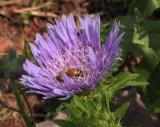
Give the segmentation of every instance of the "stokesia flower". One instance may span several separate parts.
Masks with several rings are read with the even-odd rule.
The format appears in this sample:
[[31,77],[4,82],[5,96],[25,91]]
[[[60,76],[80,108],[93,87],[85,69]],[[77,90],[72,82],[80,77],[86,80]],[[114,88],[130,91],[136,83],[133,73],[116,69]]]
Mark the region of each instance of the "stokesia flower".
[[83,91],[87,89],[94,89],[96,84],[98,84],[103,78],[104,74],[110,70],[114,65],[114,61],[117,60],[120,53],[120,49],[119,44],[122,37],[123,33],[118,37],[119,27],[120,23],[115,22],[109,35],[104,45],[101,47],[100,40],[100,16],[98,15],[94,18],[92,18],[88,15],[84,15],[83,18],[79,17],[81,28],[79,27],[76,29],[74,18],[72,14],[67,17],[62,15],[62,20],[61,22],[56,19],[56,25],[47,24],[47,28],[48,34],[46,33],[44,34],[45,40],[40,34],[36,34],[36,45],[29,43],[33,55],[38,65],[32,64],[27,58],[23,66],[24,70],[29,74],[27,75],[23,75],[20,80],[25,87],[30,88],[28,92],[33,93],[37,93],[43,95],[44,99],[52,98],[57,97],[61,100],[67,99],[71,97],[75,94]]

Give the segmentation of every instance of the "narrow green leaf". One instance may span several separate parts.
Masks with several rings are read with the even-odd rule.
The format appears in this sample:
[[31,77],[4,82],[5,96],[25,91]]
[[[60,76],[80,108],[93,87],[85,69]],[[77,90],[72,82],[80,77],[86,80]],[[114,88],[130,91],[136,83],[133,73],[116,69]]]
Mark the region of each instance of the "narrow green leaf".
[[9,113],[1,117],[0,118],[0,122],[4,121],[10,117],[11,113],[9,111]]
[[119,108],[116,110],[115,114],[116,120],[117,125],[118,124],[125,114],[129,106],[129,103],[126,103],[124,104]]
[[32,127],[32,125],[31,121],[30,121],[28,116],[27,115],[27,114],[24,109],[24,105],[20,97],[20,93],[18,88],[18,84],[15,82],[17,81],[11,80],[13,91],[16,98],[17,102],[21,115],[23,118],[25,122],[28,127]]
[[105,90],[105,91],[102,92],[101,97],[101,104],[102,104],[101,108],[104,112],[108,112],[109,114],[110,110],[110,102],[111,96],[110,95],[110,91]]
[[79,110],[80,109],[75,109],[78,107],[72,107],[74,106],[67,104],[69,105],[66,105],[67,108],[70,113],[71,117],[76,118],[74,119],[78,119],[81,118],[82,114]]
[[82,102],[81,101],[79,97],[75,95],[73,97],[74,104],[78,107],[83,111],[88,112],[86,108]]
[[26,103],[30,113],[32,121],[34,127],[37,126],[35,124],[35,120],[33,115],[31,107],[25,94],[23,90],[21,90],[22,95]]
[[0,106],[1,104],[4,108],[8,108],[9,109],[20,113],[20,111],[19,110],[9,106],[6,104],[5,105],[5,101],[4,103],[1,99],[0,102]]
[[129,86],[133,86],[142,85],[144,84],[145,85],[149,83],[142,81],[138,81],[138,76],[140,75],[136,74],[132,74],[128,72],[123,72],[121,73],[116,76],[111,80],[111,85],[110,83],[109,88],[112,92],[113,95],[116,91],[117,91],[121,89]]
[[148,82],[142,81],[132,81],[128,84],[130,84],[130,86],[144,86],[150,84]]

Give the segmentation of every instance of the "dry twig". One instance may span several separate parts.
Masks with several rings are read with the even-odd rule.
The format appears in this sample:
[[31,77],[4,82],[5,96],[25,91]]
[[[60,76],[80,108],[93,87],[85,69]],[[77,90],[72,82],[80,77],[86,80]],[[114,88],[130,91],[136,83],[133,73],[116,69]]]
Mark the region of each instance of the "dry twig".
[[[54,18],[58,17],[56,14],[49,12],[36,11],[32,11],[30,12],[32,16],[45,17],[49,17]],[[24,14],[25,14],[25,13],[24,12]]]
[[13,0],[9,1],[3,0],[5,1],[0,1],[0,6],[12,5],[13,4],[18,4],[18,0]]
[[22,13],[29,12],[33,11],[38,10],[52,4],[52,2],[50,0],[49,2],[42,4],[38,6],[29,8],[17,9],[13,10],[13,12],[18,13]]
[[50,5],[53,3],[50,1],[46,3],[35,7],[30,8],[16,9],[12,11],[15,13],[22,14],[23,13],[24,14],[29,12],[33,15],[32,16],[47,17],[51,17],[53,18],[57,17],[57,15],[53,13],[48,12],[36,11],[37,10],[38,10],[45,7],[45,6]]

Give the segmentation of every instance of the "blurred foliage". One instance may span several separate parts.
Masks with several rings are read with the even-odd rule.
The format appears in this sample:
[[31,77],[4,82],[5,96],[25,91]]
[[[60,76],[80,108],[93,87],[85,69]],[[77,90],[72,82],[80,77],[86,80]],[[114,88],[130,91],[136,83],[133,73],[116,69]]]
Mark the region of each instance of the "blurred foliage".
[[[17,83],[17,79],[24,73],[22,65],[23,64],[26,57],[26,55],[24,54],[17,54],[15,49],[13,48],[12,48],[8,51],[8,55],[2,57],[4,58],[0,59],[0,67],[1,77],[6,78],[4,79],[9,79],[10,83],[11,86],[14,94],[16,98],[19,109],[16,109],[7,105],[6,103],[1,100],[0,101],[0,105],[1,105],[5,108],[7,108],[14,111],[18,112],[21,115],[25,122],[28,127],[35,127],[34,117],[33,116],[32,111],[27,99],[26,95],[24,93],[24,89]],[[6,114],[6,115],[0,118],[0,121],[2,121],[6,119],[10,116],[10,114]],[[24,106],[24,102],[25,102],[28,108],[30,115],[30,116],[27,115],[29,114],[25,111]],[[22,101],[21,95],[22,96],[24,101]]]
[[25,25],[29,24],[30,16],[31,18],[32,14],[28,12],[29,13],[24,14],[23,12],[21,15],[23,18],[23,22]]
[[26,57],[24,54],[17,54],[15,50],[15,48],[14,50],[13,48],[9,50],[8,55],[4,56],[1,60],[0,58],[0,68],[1,76],[5,78],[13,78],[17,79],[23,72],[23,68],[22,65]]
[[137,9],[138,7],[138,9],[142,15],[146,18],[152,14],[155,9],[160,8],[160,1],[158,0],[129,0],[127,1],[131,1],[129,5],[129,14],[133,15],[134,17],[136,14],[134,10],[136,6]]
[[[149,82],[149,85],[140,87],[139,91],[145,104],[148,108],[148,110],[156,113],[160,113],[160,78],[159,79],[160,73],[160,57],[159,53],[160,49],[160,42],[159,44],[160,36],[160,22],[159,20],[155,21],[150,20],[146,18],[151,15],[155,9],[160,8],[160,1],[158,0],[124,0],[125,4],[127,4],[129,8],[128,15],[124,16],[117,17],[116,20],[121,22],[120,29],[125,32],[125,34],[121,42],[121,46],[123,53],[123,54],[127,54],[128,52],[132,53],[136,55],[139,54],[143,54],[144,58],[142,59],[141,64],[138,65],[135,73],[139,74],[142,80],[145,81]],[[102,25],[101,31],[102,29],[102,36],[100,37],[103,37],[103,33],[109,33],[110,29],[107,30],[103,28],[110,26],[113,23],[115,19],[108,23],[103,26]],[[121,0],[117,0],[121,2],[123,1]],[[103,41],[103,39],[100,40]]]
[[160,1],[158,0],[114,0],[118,2],[122,2],[126,5],[124,6],[128,6],[128,14],[134,16],[136,16],[136,14],[134,10],[135,10],[136,7],[145,18],[146,18],[152,14],[153,12],[154,11],[158,8],[160,8]]
[[[56,121],[56,123],[58,123],[63,126],[63,123],[65,127],[73,125],[73,127],[77,125],[82,126],[96,126],[103,127],[108,125],[112,127],[121,127],[120,122],[128,108],[129,104],[127,103],[123,105],[114,112],[110,112],[110,107],[111,99],[114,94],[121,89],[130,86],[145,85],[148,83],[146,82],[141,81],[138,74],[133,74],[129,73],[125,72],[127,73],[121,73],[118,75],[114,77],[109,77],[108,79],[104,79],[93,91],[87,91],[83,93],[77,94],[80,96],[79,97],[75,95],[74,97],[68,100],[64,101],[57,101],[55,97],[55,99],[48,100],[48,105],[46,109],[48,113],[48,115],[57,110],[57,112],[63,108],[66,107],[70,113],[70,117],[69,117],[68,121]],[[17,112],[20,113],[26,124],[29,127],[35,126],[35,123],[31,108],[29,104],[25,94],[25,90],[21,85],[17,84],[16,77],[17,70],[22,71],[22,64],[27,55],[30,59],[34,61],[33,58],[30,48],[28,46],[27,50],[26,55],[18,55],[14,49],[10,49],[8,56],[4,56],[2,60],[1,61],[2,68],[5,73],[4,72],[4,77],[8,79],[9,78],[12,86],[13,92],[16,98],[19,109],[15,109],[6,105],[4,102],[0,101],[0,103],[3,107],[8,108]],[[25,111],[24,107],[24,103],[26,103],[29,111],[30,115]],[[5,116],[2,118],[7,118],[9,117]],[[21,96],[22,96],[24,100],[23,102]]]
[[[27,99],[26,95],[24,94],[24,90],[23,90],[21,85],[20,87],[20,83],[19,85],[15,80],[11,80],[11,84],[13,89],[13,92],[16,98],[19,110],[19,114],[21,115],[25,122],[27,126],[28,127],[36,127],[34,119],[31,108]],[[29,112],[28,114],[24,107],[25,102],[27,105],[27,107],[29,111]],[[24,100],[23,102],[21,96],[21,94]]]

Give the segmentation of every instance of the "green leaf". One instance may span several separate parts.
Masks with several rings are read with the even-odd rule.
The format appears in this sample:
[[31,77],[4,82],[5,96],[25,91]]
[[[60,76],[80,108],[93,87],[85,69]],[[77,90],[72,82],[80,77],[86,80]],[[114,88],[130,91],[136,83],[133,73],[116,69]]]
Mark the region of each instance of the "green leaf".
[[20,97],[20,90],[18,85],[20,85],[15,82],[17,81],[11,80],[13,91],[16,98],[17,102],[20,112],[20,113],[24,120],[27,126],[30,127],[35,126],[31,124],[34,124],[32,123],[27,115],[27,114],[24,108],[24,105]]
[[129,7],[129,12],[131,15],[135,15],[135,13],[134,9],[137,8],[138,8],[144,17],[146,18],[152,14],[154,10],[160,7],[160,1],[158,0],[135,0],[133,1],[132,1]]
[[159,30],[160,25],[160,21],[158,20],[152,21],[154,20],[146,20],[146,22],[148,25],[147,26],[150,33],[156,33],[160,34],[160,28]]
[[151,74],[148,80],[148,81],[150,84],[149,86],[148,84],[147,91],[147,95],[149,100],[151,104],[155,102],[155,100],[156,102],[158,98],[159,100],[160,94],[160,84],[159,86],[160,80],[160,61],[154,70]]
[[136,45],[133,43],[133,36],[134,32],[126,31],[124,37],[122,39],[120,44],[122,49],[124,50],[122,51],[126,54],[129,52],[136,54],[140,54],[140,52]]
[[[158,51],[160,48],[160,42],[159,44],[160,36],[160,32],[159,34],[157,30],[157,33],[150,33],[149,36],[150,42],[149,46],[155,50],[156,51]],[[160,26],[157,26],[157,28],[160,28]]]
[[[135,17],[129,16],[131,15],[128,15],[124,16],[120,16],[115,19],[111,20],[112,21],[105,23],[107,24],[103,25],[108,27],[113,25],[112,24],[116,21],[114,20],[119,21],[120,21],[120,28],[123,32],[123,30],[127,31],[125,30],[129,31],[132,31],[133,32],[134,25],[136,22]],[[109,31],[111,30],[107,29],[105,29]]]
[[0,122],[2,122],[9,118],[11,114],[11,112],[9,112],[9,113],[1,117],[0,118]]
[[149,45],[149,36],[146,22],[143,17],[138,10],[139,9],[134,10],[136,11],[136,24],[134,24],[134,30],[133,39],[133,43],[138,44],[144,45],[146,47],[150,46]]
[[78,119],[82,116],[82,112],[78,110],[79,109],[75,106],[70,106],[73,104],[69,105],[70,104],[66,105],[67,109],[69,110],[70,114],[73,118]]
[[110,100],[111,96],[110,95],[110,91],[104,90],[104,92],[102,92],[101,97],[101,104],[102,106],[101,107],[104,112],[108,112],[109,114],[110,110],[110,106],[109,103],[110,105]]
[[159,79],[160,71],[160,61],[157,65],[156,63],[156,67],[152,69],[149,68],[149,65],[148,67],[143,64],[147,63],[149,62],[143,61],[145,62],[141,61],[144,62],[140,64],[142,65],[138,68],[137,69],[136,73],[138,73],[142,75],[143,75],[143,76],[146,82],[147,80],[149,84],[149,85],[145,87],[141,87],[141,94],[143,101],[145,104],[146,105],[149,107],[155,102],[157,101],[158,98],[159,100],[160,94],[160,84],[159,86],[160,78]]
[[81,101],[79,97],[75,95],[73,97],[73,101],[75,105],[83,111],[88,112],[88,111]]
[[[157,51],[160,49],[160,43],[158,43],[160,39],[160,21],[153,21],[145,20],[140,13],[136,9],[136,17],[128,16],[130,15],[125,16],[121,16],[116,18],[117,21],[120,21],[120,30],[125,33],[120,43],[121,47],[122,48],[124,53],[126,53],[130,52],[136,54],[141,54],[141,53],[135,44],[142,44],[148,47],[148,45],[152,48]],[[111,26],[113,24],[114,20],[113,20],[108,23]],[[109,33],[110,29],[103,29]]]
[[113,95],[116,91],[117,91],[123,88],[130,86],[146,85],[148,84],[147,82],[139,80],[138,76],[140,75],[136,74],[132,74],[128,72],[121,72],[121,73],[114,77],[111,81],[110,86],[109,84],[109,89],[111,89]]
[[32,111],[31,107],[25,94],[23,89],[20,88],[22,87],[18,88],[22,90],[19,92],[21,92],[25,102],[27,105],[28,109],[30,113],[31,118],[33,125],[33,127],[37,126],[35,125],[35,121]]
[[160,98],[154,102],[149,108],[149,112],[160,113]]
[[[148,1],[147,6],[145,9],[144,11],[143,9],[143,15],[146,17],[150,16],[153,12],[154,10],[160,7],[160,1],[158,0],[148,0],[147,3]],[[144,2],[146,2],[145,0]]]
[[133,43],[138,44],[145,45],[143,46],[148,47],[149,45],[149,36],[145,28],[143,27],[141,27],[137,28],[139,27],[135,25],[134,28],[133,41]]
[[126,103],[124,104],[119,108],[116,110],[115,115],[116,119],[116,123],[120,122],[121,118],[122,119],[126,112],[129,106],[129,103]]
[[137,45],[140,50],[141,50],[144,55],[144,58],[142,62],[143,62],[143,64],[146,68],[147,70],[147,68],[150,69],[151,72],[154,70],[157,65],[159,61],[159,59],[155,51],[151,48],[146,47],[142,45]]

